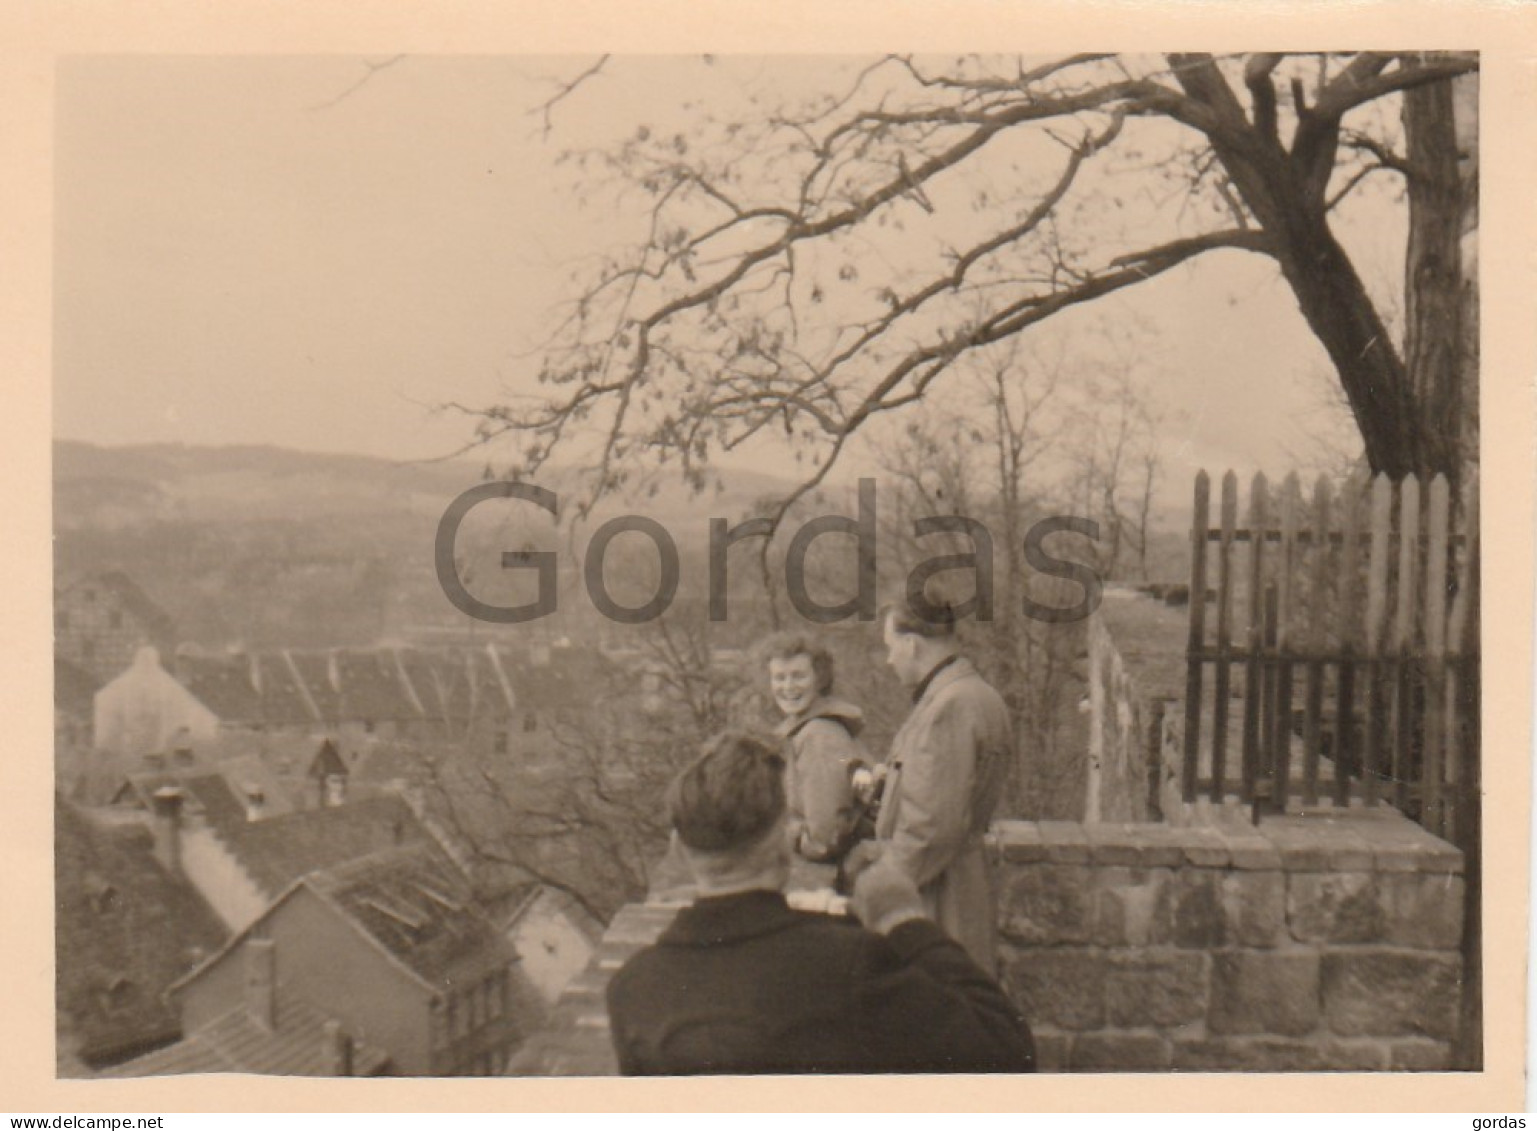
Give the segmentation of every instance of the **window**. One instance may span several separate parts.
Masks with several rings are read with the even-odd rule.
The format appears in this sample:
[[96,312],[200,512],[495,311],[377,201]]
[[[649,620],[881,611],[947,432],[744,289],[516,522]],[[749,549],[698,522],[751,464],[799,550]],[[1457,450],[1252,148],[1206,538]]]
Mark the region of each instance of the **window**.
[[70,622],[69,614],[67,610],[57,610],[55,614],[55,625],[58,630],[68,629]]
[[112,629],[120,629],[123,623],[122,612],[119,610],[112,610],[109,615],[109,627]]

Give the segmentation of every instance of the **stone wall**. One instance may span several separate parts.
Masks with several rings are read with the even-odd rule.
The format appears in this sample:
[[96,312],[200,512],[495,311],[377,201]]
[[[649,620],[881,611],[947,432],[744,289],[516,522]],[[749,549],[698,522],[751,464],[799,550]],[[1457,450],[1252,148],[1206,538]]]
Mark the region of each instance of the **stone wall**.
[[1187,609],[1143,592],[1112,588],[1087,624],[1089,737],[1087,787],[1083,816],[1085,822],[1146,820],[1160,816],[1163,805],[1178,797],[1168,791],[1171,775],[1159,752],[1173,731],[1184,686],[1184,649]]
[[1458,1016],[1463,859],[1458,851],[1388,809],[1367,815],[1267,818],[1260,826],[1184,827],[1151,824],[1001,823],[994,832],[1000,858],[999,913],[1006,984],[1032,1022],[1044,1071],[1159,1071],[1418,1070],[1446,1068]]

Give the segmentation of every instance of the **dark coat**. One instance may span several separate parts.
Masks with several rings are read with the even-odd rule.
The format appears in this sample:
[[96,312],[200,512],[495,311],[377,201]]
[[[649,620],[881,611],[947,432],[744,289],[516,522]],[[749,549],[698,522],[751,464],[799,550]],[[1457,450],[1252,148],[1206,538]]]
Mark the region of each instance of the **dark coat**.
[[757,891],[701,900],[683,910],[655,944],[632,957],[612,980],[607,993],[612,1034],[621,1072],[628,1075],[923,1072],[1025,1072],[1034,1070],[1033,1046],[1027,1024],[1006,996],[932,920],[915,920],[896,927],[887,938],[866,930],[850,919],[791,910],[778,892]]

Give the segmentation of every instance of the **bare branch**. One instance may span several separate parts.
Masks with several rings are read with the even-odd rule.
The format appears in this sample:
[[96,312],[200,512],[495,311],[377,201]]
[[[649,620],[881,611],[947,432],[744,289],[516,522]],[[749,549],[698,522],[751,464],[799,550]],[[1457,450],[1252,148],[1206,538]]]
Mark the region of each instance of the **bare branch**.
[[361,77],[330,99],[307,107],[308,111],[312,113],[322,111],[335,106],[359,90],[380,72],[395,65],[407,57],[403,52],[377,63],[364,59],[365,72]]
[[590,66],[571,80],[561,83],[555,94],[544,102],[528,111],[529,115],[539,115],[542,120],[542,136],[548,138],[553,127],[553,112],[556,106],[570,96],[580,87],[601,72],[610,58],[610,54],[603,54]]

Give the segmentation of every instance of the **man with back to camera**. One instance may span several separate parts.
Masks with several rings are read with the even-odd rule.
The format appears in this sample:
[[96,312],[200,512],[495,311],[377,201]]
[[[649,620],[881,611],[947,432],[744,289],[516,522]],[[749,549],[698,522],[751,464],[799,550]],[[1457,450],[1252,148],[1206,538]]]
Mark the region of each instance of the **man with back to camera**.
[[849,903],[854,918],[791,910],[782,894],[791,863],[782,760],[772,748],[747,735],[722,735],[673,782],[667,803],[678,840],[697,882],[697,895],[653,945],[635,955],[618,971],[607,991],[612,1036],[621,1072],[627,1075],[922,1072],[1033,1072],[1033,1046],[1026,1021],[997,985],[925,913],[916,888],[897,868],[877,862],[862,873]]
[[920,889],[926,911],[990,975],[997,975],[995,912],[990,870],[983,839],[1001,796],[1013,751],[1012,727],[1004,700],[959,651],[953,605],[941,600],[930,602],[922,617],[906,605],[888,607],[882,618],[888,663],[911,694],[913,707],[891,744],[883,802],[876,822],[876,841],[860,844],[845,867],[852,876],[877,857],[894,865]]

